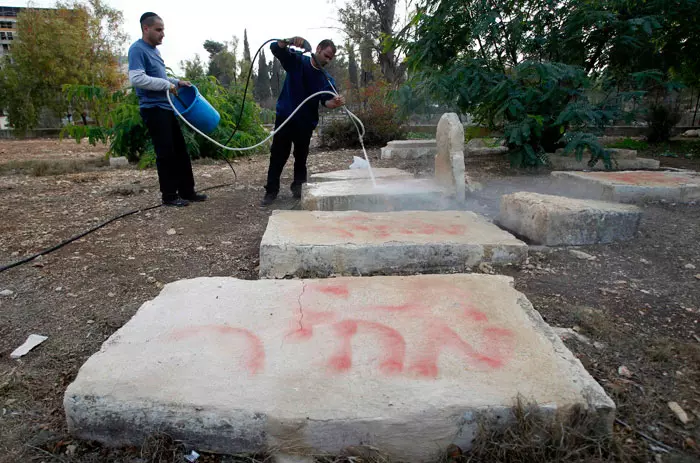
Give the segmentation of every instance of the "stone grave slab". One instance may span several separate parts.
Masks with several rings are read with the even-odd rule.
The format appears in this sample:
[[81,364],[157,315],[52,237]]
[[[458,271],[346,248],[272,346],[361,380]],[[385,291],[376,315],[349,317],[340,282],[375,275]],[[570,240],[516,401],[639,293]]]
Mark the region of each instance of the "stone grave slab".
[[[312,174],[309,178],[309,182],[313,183],[333,181],[356,180],[366,180],[371,178],[368,169],[349,169],[320,173]],[[395,168],[372,168],[372,173],[374,176],[375,180],[392,179],[405,179],[414,178],[412,174],[403,170]]]
[[374,446],[395,459],[414,462],[435,460],[451,442],[467,450],[482,423],[497,427],[506,423],[518,396],[536,403],[545,410],[564,414],[580,405],[597,419],[600,431],[611,432],[615,405],[520,292],[514,290],[512,277],[455,274],[441,275],[354,277],[314,280],[241,280],[225,277],[198,278],[169,283],[154,300],[149,301],[84,364],[65,392],[64,405],[69,429],[75,436],[112,446],[141,445],[147,434],[162,432],[201,451],[233,454],[294,449],[295,453],[338,454],[350,446]]
[[477,156],[484,155],[493,155],[508,153],[508,148],[500,144],[500,143],[493,146],[490,139],[476,138],[472,138],[465,146],[465,154],[468,156],[473,155]]
[[700,174],[692,171],[623,171],[621,172],[551,172],[556,184],[570,192],[574,196],[579,196],[588,198],[626,203],[631,203],[660,200],[685,203],[700,200]]
[[592,200],[577,199],[527,192],[519,192],[502,196],[499,215],[497,219],[498,224],[516,234],[527,238],[536,244],[553,245],[580,245],[608,243],[633,239],[636,235],[641,220],[642,212],[638,206]]
[[[592,168],[588,164],[588,158],[583,158],[580,162],[574,156],[561,156],[556,154],[548,157],[552,168],[558,170],[564,170],[581,171],[585,170],[602,171],[606,170],[604,163],[599,160]],[[628,170],[645,169],[654,170],[660,168],[660,161],[654,159],[644,158],[619,158],[614,160],[612,165],[614,170]]]
[[431,179],[379,179],[376,186],[369,180],[340,181],[304,184],[302,190],[301,208],[305,210],[321,210],[330,211],[353,210],[369,212],[405,210],[442,210],[450,208],[452,201],[447,197],[449,193],[445,188],[437,184]]
[[[613,148],[608,148],[613,162],[613,170],[632,170],[645,169],[654,170],[659,169],[660,163],[658,160],[646,158],[637,158],[637,150]],[[591,154],[588,149],[584,150],[580,162],[573,153],[564,156],[564,149],[560,148],[553,154],[549,154],[548,158],[552,167],[556,170],[581,170],[606,171],[603,161],[598,161],[592,168],[588,164]]]
[[434,138],[429,140],[397,140],[389,141],[386,146],[381,148],[381,159],[406,159],[429,158],[434,157],[437,152],[437,143]]
[[307,277],[324,277],[332,275],[369,275],[381,273],[436,273],[444,271],[469,271],[483,262],[496,264],[521,263],[527,258],[527,245],[475,213],[466,211],[414,211],[375,213],[352,211],[329,212],[325,211],[273,211],[260,245],[260,277],[281,278],[288,276]]

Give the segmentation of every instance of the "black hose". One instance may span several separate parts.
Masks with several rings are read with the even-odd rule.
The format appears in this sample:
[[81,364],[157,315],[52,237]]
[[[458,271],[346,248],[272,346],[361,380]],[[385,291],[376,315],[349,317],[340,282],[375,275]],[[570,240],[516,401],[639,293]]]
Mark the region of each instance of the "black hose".
[[246,96],[252,72],[253,67],[258,55],[265,45],[271,42],[275,41],[279,41],[279,39],[269,39],[262,44],[258,49],[255,54],[250,64],[248,75],[246,79],[246,83],[237,122],[232,133],[229,138],[224,145],[227,146],[237,131],[240,125],[242,118],[242,114],[244,110]]
[[[252,70],[258,56],[264,46],[271,42],[278,41],[282,41],[289,42],[289,39],[279,39],[273,38],[266,41],[259,47],[252,59],[251,64],[246,81],[241,107],[239,113],[238,120],[231,135],[227,141],[224,145],[228,146],[228,144],[238,130],[242,118],[242,114],[244,109],[245,101],[250,80],[252,74]],[[310,51],[310,45],[307,40],[305,43],[306,51]]]
[[[131,210],[111,218],[90,229],[72,237],[50,248],[45,249],[37,253],[10,264],[0,267],[0,273],[23,264],[31,261],[41,256],[57,250],[68,244],[81,238],[101,228],[118,219],[141,212],[143,212],[161,207],[164,204],[160,203],[159,204],[150,206],[144,208]],[[234,185],[235,183],[229,184],[223,184],[205,188],[198,191],[204,191]]]
[[[281,39],[269,39],[262,44],[258,49],[255,54],[250,64],[248,75],[246,79],[246,83],[237,122],[231,134],[228,139],[223,145],[228,146],[230,142],[240,126],[244,109],[247,92],[252,73],[253,67],[258,55],[265,45],[271,42],[275,41],[279,41]],[[229,161],[223,149],[221,149],[221,153],[223,158],[227,163],[231,169],[234,175],[237,181],[237,175],[232,165]]]

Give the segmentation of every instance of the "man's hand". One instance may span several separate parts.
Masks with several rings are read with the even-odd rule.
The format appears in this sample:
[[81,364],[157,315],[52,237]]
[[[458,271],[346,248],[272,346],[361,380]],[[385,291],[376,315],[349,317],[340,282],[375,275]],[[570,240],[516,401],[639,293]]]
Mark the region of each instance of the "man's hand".
[[344,96],[338,96],[333,98],[325,103],[325,106],[330,109],[334,109],[338,107],[342,106],[345,104],[345,100]]
[[178,86],[175,85],[171,83],[169,90],[171,94],[172,94],[176,96],[178,95]]
[[303,48],[303,47],[305,40],[304,38],[297,36],[296,36],[286,41],[279,41],[278,44],[281,48],[285,48],[290,44],[298,48]]
[[178,87],[190,87],[192,86],[191,82],[183,80],[179,80],[178,83]]

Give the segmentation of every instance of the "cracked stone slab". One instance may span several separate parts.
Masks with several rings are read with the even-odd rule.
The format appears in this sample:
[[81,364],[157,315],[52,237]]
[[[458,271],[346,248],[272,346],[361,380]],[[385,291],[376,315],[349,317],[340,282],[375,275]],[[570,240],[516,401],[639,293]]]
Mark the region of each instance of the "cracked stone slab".
[[373,446],[395,459],[416,462],[434,460],[451,442],[467,450],[483,424],[494,428],[507,422],[518,395],[554,414],[565,414],[579,405],[598,420],[598,432],[611,432],[615,405],[523,295],[514,289],[512,277],[455,274],[299,280],[266,280],[248,281],[225,277],[188,279],[168,284],[156,298],[148,302],[83,365],[63,397],[69,431],[78,437],[112,446],[140,445],[149,433],[162,432],[201,451],[235,454],[275,449],[280,453],[293,449],[295,454],[340,454],[350,447]]
[[375,187],[370,180],[354,180],[304,184],[302,189],[301,208],[307,210],[341,211],[352,210],[371,212],[410,210],[444,210],[453,207],[454,202],[450,197],[450,192],[430,179],[380,179]]
[[593,200],[575,199],[565,197],[526,192],[518,192],[502,196],[497,223],[519,236],[524,236],[534,243],[548,245],[579,245],[608,243],[633,239],[637,233],[642,215],[642,210],[638,206]]
[[[358,180],[368,180],[371,178],[368,169],[349,169],[320,173],[312,174],[308,180],[312,183],[335,181]],[[376,180],[393,179],[410,179],[414,176],[408,172],[395,168],[372,168],[372,173]]]
[[466,211],[410,211],[379,213],[367,213],[355,211],[273,211],[260,245],[260,277],[281,278],[286,276],[321,277],[332,275],[368,275],[380,273],[436,273],[444,271],[468,271],[483,262],[495,264],[521,263],[527,258],[527,245],[475,213]]
[[601,200],[625,203],[633,203],[663,200],[684,203],[700,200],[700,174],[692,171],[622,171],[620,172],[552,172],[555,183],[569,191],[572,195]]

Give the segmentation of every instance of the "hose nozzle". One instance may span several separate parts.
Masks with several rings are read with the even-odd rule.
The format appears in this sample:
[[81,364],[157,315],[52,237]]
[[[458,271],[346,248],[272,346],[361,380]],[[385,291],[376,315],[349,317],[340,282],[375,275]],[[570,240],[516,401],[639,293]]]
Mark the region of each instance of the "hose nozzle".
[[[303,48],[305,51],[306,52],[311,52],[312,50],[312,48],[310,43],[308,40],[304,40],[303,47]],[[285,41],[291,44],[293,44],[294,41],[293,38],[287,38],[289,39],[285,39]]]

